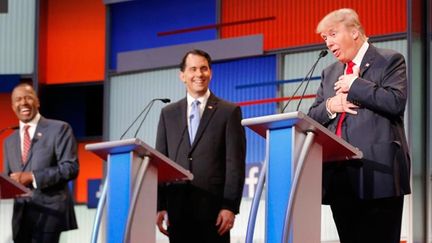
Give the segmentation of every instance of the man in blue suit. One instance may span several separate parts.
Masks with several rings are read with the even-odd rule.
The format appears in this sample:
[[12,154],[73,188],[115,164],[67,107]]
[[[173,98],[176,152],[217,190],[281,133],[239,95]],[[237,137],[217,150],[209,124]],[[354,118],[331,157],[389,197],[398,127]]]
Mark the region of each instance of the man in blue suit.
[[[184,183],[171,183],[160,186],[158,193],[158,205],[157,224],[161,232],[168,235],[171,243],[230,243],[230,231],[234,224],[235,216],[239,211],[245,175],[245,133],[241,123],[242,116],[240,107],[215,96],[208,88],[212,76],[211,67],[211,59],[208,53],[201,50],[193,50],[185,54],[180,66],[180,79],[185,83],[187,94],[185,98],[164,108],[161,112],[157,135],[156,148],[175,162],[192,172],[194,176],[192,181]],[[168,218],[168,229],[164,228],[163,221]]]
[[404,195],[410,194],[410,157],[404,129],[404,115],[407,98],[407,81],[405,60],[401,54],[391,50],[378,48],[369,43],[356,12],[351,9],[339,9],[326,15],[318,25],[317,31],[324,40],[328,48],[339,61],[322,70],[322,81],[315,101],[308,112],[311,117],[363,152],[363,159],[331,163],[324,165],[323,180],[323,203],[330,204],[341,242],[346,243],[359,242],[400,243],[400,234]]
[[58,243],[61,232],[77,228],[73,200],[67,183],[78,176],[79,167],[77,153],[77,145],[70,126],[64,122],[56,120],[46,119],[39,114],[39,100],[32,86],[22,82],[12,90],[12,108],[20,122],[20,129],[11,134],[4,142],[4,158],[5,172],[14,180],[31,189],[30,197],[15,198],[12,221],[13,239],[15,243]]

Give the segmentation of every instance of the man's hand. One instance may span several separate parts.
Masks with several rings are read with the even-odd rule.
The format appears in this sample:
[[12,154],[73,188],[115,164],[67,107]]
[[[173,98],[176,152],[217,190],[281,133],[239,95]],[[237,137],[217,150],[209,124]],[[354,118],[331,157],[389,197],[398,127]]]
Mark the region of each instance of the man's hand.
[[234,213],[229,210],[225,209],[221,209],[217,217],[216,226],[219,226],[218,233],[220,235],[222,235],[229,231],[234,225],[235,216]]
[[357,113],[356,109],[359,107],[346,100],[348,99],[347,98],[348,93],[340,93],[335,96],[329,99],[327,103],[327,109],[332,113],[340,113],[345,112],[356,115]]
[[32,172],[16,172],[11,174],[10,175],[11,179],[12,179],[17,182],[25,186],[26,186],[32,183],[33,181],[33,179]]
[[156,224],[160,232],[167,236],[169,235],[167,228],[164,227],[164,222],[166,219],[166,226],[170,225],[167,217],[167,212],[168,211],[164,210],[162,211],[157,212],[156,220]]
[[347,93],[349,90],[353,81],[359,76],[359,68],[358,66],[354,66],[353,69],[353,73],[351,74],[343,75],[338,78],[338,82],[337,80],[334,85],[334,89],[336,92],[336,94],[345,93]]

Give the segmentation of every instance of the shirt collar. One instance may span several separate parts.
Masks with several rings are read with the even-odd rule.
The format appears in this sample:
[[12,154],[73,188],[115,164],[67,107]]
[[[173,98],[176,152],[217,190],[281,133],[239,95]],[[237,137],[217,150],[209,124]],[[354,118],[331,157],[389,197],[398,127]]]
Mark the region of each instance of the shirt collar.
[[204,95],[197,98],[193,98],[188,92],[187,95],[187,99],[188,107],[191,106],[192,102],[195,100],[199,100],[201,105],[205,105],[206,104],[208,99],[210,96],[210,91],[208,88],[207,91]]
[[357,53],[357,54],[353,60],[352,61],[356,64],[354,65],[360,66],[363,59],[365,55],[367,50],[369,47],[369,43],[366,41],[365,41]]
[[21,121],[19,122],[20,126],[20,130],[22,130],[23,129],[25,125],[30,125],[32,127],[36,127],[41,117],[40,113],[38,112],[32,120],[26,123],[25,123]]

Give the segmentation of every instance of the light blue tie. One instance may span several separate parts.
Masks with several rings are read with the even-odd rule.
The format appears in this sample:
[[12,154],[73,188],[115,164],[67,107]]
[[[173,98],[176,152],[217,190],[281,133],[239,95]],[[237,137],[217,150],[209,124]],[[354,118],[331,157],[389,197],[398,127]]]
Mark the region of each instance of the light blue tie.
[[189,129],[190,143],[192,144],[194,140],[199,124],[200,120],[200,108],[199,110],[200,101],[198,100],[194,100],[191,105],[191,109],[189,117],[189,120],[190,124]]

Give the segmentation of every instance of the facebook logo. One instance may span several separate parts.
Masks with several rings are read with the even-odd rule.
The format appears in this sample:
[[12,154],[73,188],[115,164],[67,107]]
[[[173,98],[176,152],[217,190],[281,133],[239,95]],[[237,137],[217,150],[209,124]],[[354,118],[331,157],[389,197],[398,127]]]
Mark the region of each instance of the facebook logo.
[[251,198],[252,199],[255,193],[257,187],[259,176],[261,169],[262,163],[247,163],[246,166],[246,172],[245,183],[243,193],[243,197]]

